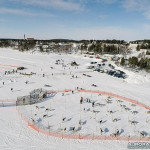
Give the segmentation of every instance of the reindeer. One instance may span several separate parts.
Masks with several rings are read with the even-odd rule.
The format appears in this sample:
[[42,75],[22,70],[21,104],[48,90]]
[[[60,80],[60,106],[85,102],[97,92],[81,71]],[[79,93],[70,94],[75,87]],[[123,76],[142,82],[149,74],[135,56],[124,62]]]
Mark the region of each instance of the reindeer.
[[120,107],[123,108],[123,105],[120,104]]
[[46,108],[45,112],[50,111],[50,108]]
[[113,112],[111,109],[110,111],[106,111],[109,112],[111,115]]
[[132,103],[131,106],[136,106],[136,105]]
[[96,113],[95,109],[94,111],[93,109],[93,113]]
[[43,115],[43,119],[44,118],[48,117],[47,113],[46,115]]
[[39,106],[35,106],[37,110],[38,109],[39,111]]
[[91,86],[97,87],[97,85],[93,84]]
[[101,136],[104,131],[100,128]]
[[102,120],[100,120],[99,122],[101,125],[102,121]]
[[73,127],[72,130],[75,131],[75,127]]
[[35,121],[32,117],[31,119],[34,124],[35,122]]
[[131,113],[135,115],[136,113],[137,115],[137,111],[131,111]]
[[62,119],[63,123],[66,119],[66,117],[65,117]]
[[136,121],[129,120],[128,122],[132,124],[131,125],[133,124],[134,126],[136,123]]
[[119,135],[119,133],[120,133],[118,129],[117,128],[116,134]]
[[98,105],[101,107],[104,105],[99,103]]
[[147,111],[147,114],[150,114],[150,111]]
[[116,122],[119,120],[116,118],[115,118],[111,121]]
[[123,102],[121,100],[117,100],[117,103]]
[[66,131],[66,128],[64,128],[64,131]]
[[127,111],[129,109],[126,107],[124,107],[124,110]]
[[143,136],[144,138],[145,134],[139,131],[138,132],[142,138]]
[[79,121],[79,125],[82,125],[82,121],[80,119]]
[[110,136],[115,136],[115,137],[119,135],[119,130],[117,129],[118,130],[114,133],[110,134]]
[[105,100],[108,105],[111,101],[108,99]]

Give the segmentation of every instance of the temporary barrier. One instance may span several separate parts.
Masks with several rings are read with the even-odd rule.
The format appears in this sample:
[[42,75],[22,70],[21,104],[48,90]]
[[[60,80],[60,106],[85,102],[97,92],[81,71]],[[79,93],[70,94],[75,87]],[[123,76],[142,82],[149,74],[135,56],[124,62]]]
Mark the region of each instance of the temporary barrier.
[[132,103],[144,108],[150,110],[150,107],[147,106],[139,102],[132,99],[127,98],[122,96],[120,96],[116,94],[111,93],[102,91],[96,91],[90,90],[80,89],[77,91],[81,92],[94,93],[101,94],[109,96],[116,97],[116,98],[124,100]]
[[16,66],[8,65],[0,64],[0,68],[7,69],[8,70],[12,70],[10,71],[15,70],[12,68],[16,68],[16,69],[20,66]]
[[0,107],[9,107],[16,106],[16,103],[10,103],[0,102]]
[[16,99],[0,99],[1,104],[3,102],[16,102]]
[[7,69],[8,70],[12,70],[10,71],[14,70],[11,68],[0,66],[0,68]]
[[[27,123],[29,127],[39,132],[49,136],[57,137],[67,139],[76,139],[93,140],[112,140],[129,141],[150,141],[150,137],[138,137],[122,136],[94,136],[96,135],[90,136],[82,135],[78,133],[74,134],[66,134],[66,133],[62,131],[62,133],[60,133],[52,131],[44,130],[43,128],[39,128],[34,124],[30,122],[28,121],[30,120],[28,120],[23,117],[18,109],[18,107],[16,107],[17,112],[18,114],[21,118],[23,120]],[[80,89],[81,90],[77,90],[80,92],[84,92],[93,93],[102,94],[118,98],[132,103],[140,106],[141,107],[145,108],[149,110],[150,110],[150,107],[147,106],[134,100],[127,98],[114,94],[108,92],[100,91],[96,91]],[[61,91],[56,91],[59,92],[68,92],[72,90],[63,90]],[[49,90],[48,94],[50,92]]]
[[0,64],[0,66],[4,66],[9,67],[18,68],[20,66],[16,66],[8,65]]
[[8,99],[4,100],[0,100],[0,107],[9,107],[16,106],[16,99]]

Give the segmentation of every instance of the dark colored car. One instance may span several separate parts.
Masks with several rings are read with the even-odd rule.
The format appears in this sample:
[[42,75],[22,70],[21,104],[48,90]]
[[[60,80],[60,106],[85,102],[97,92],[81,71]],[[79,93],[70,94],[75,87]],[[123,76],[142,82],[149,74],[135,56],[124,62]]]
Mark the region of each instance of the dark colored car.
[[116,73],[115,72],[114,77],[123,78],[124,79],[126,77],[122,76],[124,75],[120,73]]
[[109,75],[115,75],[113,74],[117,72],[116,71],[110,70],[108,72]]

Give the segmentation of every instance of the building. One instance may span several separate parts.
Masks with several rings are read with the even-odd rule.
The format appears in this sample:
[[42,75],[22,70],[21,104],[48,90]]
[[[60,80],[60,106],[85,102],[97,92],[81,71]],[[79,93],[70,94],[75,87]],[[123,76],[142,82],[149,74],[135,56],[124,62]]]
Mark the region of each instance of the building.
[[28,41],[34,41],[34,38],[27,38]]

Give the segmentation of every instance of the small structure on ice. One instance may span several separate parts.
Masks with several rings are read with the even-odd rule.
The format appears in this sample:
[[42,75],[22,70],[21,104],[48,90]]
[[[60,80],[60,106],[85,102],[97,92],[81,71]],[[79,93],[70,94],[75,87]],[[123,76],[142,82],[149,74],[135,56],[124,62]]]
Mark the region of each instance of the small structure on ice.
[[29,105],[37,103],[41,101],[48,96],[47,91],[41,88],[42,89],[36,89],[30,92],[30,95],[25,96],[21,97],[18,97],[16,103],[16,105]]

